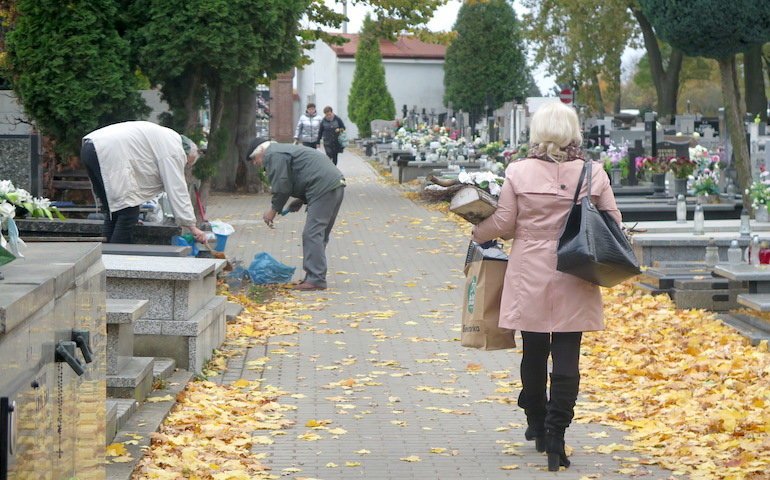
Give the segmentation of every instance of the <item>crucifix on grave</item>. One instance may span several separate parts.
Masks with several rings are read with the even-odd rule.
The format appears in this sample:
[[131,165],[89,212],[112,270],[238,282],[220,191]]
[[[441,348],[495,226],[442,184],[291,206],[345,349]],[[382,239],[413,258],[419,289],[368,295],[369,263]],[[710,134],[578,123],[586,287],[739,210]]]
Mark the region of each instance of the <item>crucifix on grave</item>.
[[652,111],[653,112],[646,112],[644,115],[645,130],[649,135],[649,143],[651,146],[651,156],[656,157],[657,155],[657,129],[656,112]]

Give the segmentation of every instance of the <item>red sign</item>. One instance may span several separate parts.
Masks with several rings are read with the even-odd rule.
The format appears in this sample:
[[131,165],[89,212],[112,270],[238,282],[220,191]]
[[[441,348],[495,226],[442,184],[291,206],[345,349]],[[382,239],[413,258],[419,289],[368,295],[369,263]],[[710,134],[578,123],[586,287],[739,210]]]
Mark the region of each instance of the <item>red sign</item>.
[[561,102],[567,104],[571,104],[573,101],[573,92],[570,88],[565,88],[560,92],[559,97]]

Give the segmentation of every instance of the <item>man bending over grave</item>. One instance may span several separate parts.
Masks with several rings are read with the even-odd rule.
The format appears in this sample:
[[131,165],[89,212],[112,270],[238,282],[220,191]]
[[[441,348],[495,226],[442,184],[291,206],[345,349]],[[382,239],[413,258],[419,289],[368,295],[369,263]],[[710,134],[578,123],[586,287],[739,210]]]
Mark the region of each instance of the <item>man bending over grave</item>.
[[178,225],[188,228],[198,242],[205,243],[207,235],[196,226],[196,221],[185,178],[185,166],[194,164],[198,157],[198,149],[194,142],[170,129],[147,121],[130,121],[106,126],[84,136],[81,151],[81,160],[87,171],[95,193],[101,204],[101,211],[105,215],[103,233],[108,243],[132,243],[131,229],[138,221],[141,205],[165,190]]
[[[305,279],[293,287],[298,290],[321,290],[326,289],[327,262],[325,252],[329,238],[344,196],[345,179],[339,169],[320,151],[302,146],[272,142],[266,138],[261,137],[253,139],[247,150],[247,157],[255,166],[264,168],[270,183],[272,192],[271,208],[264,213],[263,220],[271,229],[277,212],[297,212],[303,204],[307,204],[307,219],[302,233],[303,253],[303,268],[306,274]],[[284,210],[284,206],[290,197],[296,198]]]

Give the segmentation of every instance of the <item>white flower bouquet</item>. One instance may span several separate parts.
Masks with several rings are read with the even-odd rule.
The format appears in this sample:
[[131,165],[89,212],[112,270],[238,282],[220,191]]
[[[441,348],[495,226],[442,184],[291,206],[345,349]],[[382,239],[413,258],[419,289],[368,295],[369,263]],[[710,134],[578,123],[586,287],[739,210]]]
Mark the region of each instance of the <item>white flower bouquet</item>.
[[[0,265],[7,263],[16,257],[23,257],[19,249],[25,246],[23,241],[19,237],[19,233],[14,220],[17,214],[26,214],[32,217],[41,217],[52,219],[54,215],[61,219],[65,219],[57,208],[51,205],[50,199],[40,197],[34,197],[24,189],[16,188],[10,180],[0,180],[0,245],[1,253],[9,252],[14,256],[0,255]],[[2,234],[3,229],[7,230],[8,240]]]

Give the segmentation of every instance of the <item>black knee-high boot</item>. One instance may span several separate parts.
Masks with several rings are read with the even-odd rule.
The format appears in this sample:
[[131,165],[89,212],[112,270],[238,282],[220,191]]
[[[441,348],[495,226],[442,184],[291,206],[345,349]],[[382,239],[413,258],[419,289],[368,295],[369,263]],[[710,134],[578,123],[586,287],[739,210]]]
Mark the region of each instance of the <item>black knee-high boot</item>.
[[579,390],[580,376],[570,376],[551,374],[551,380],[550,393],[545,420],[545,446],[548,457],[548,471],[558,471],[560,466],[569,467],[570,462],[566,455],[564,447],[564,434],[574,416],[574,409]]
[[[545,428],[546,406],[547,400],[545,391],[546,385],[546,379],[544,375],[541,382],[539,378],[531,378],[527,381],[522,378],[524,387],[520,393],[518,400],[518,406],[524,409],[528,426],[525,432],[525,438],[530,441],[534,440],[537,452],[545,452]],[[538,375],[530,375],[534,377]]]

